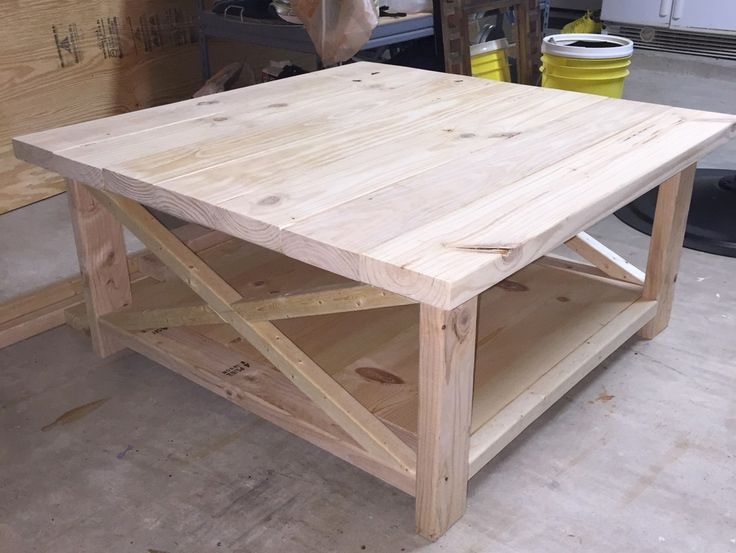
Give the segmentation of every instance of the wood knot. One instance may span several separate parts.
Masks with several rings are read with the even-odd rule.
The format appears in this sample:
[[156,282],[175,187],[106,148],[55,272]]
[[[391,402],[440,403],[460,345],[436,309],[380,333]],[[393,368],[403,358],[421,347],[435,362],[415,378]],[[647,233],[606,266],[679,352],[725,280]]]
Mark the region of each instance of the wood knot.
[[359,375],[365,379],[372,382],[376,382],[380,384],[405,384],[404,380],[398,376],[381,369],[373,367],[359,367],[354,371]]
[[281,200],[279,196],[271,195],[266,197],[265,197],[258,201],[258,205],[268,206],[278,204]]
[[473,329],[473,325],[472,324],[475,320],[471,311],[467,309],[462,309],[452,318],[452,331],[459,341],[464,341]]
[[528,287],[518,282],[507,279],[502,281],[497,284],[498,287],[504,290],[514,292],[525,292],[529,290]]

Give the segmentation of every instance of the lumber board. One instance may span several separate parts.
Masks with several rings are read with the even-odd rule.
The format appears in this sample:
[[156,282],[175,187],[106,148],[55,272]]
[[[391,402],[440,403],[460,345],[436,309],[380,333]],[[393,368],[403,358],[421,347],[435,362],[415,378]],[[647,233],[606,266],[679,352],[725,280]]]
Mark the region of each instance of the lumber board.
[[[575,383],[650,319],[656,310],[656,302],[641,300],[641,287],[596,273],[574,270],[575,263],[551,267],[543,258],[479,296],[476,361],[473,389],[473,409],[470,421],[470,469],[472,475]],[[359,402],[415,450],[417,446],[419,367],[419,306],[414,304],[367,311],[358,311],[275,321],[275,326]],[[173,335],[199,352],[202,340],[212,348],[236,351],[246,363],[267,365],[274,374],[273,365],[227,324],[133,331],[125,330],[103,319],[103,323],[134,342],[145,339],[149,345],[144,349],[130,341],[131,347],[150,357],[157,339]],[[292,270],[294,261],[282,255],[241,242],[241,248],[254,259],[256,269],[291,272],[282,288],[300,287],[300,275]],[[148,299],[188,302],[189,298],[161,292],[172,289],[173,283],[146,278],[133,284],[133,306],[140,309]],[[256,274],[238,256],[230,255],[227,264],[246,273],[242,279],[233,279],[244,292]],[[203,261],[215,266],[228,242],[202,252]],[[77,327],[85,327],[84,314],[78,307],[68,315]],[[256,298],[269,295],[268,286],[250,287]],[[170,352],[152,358],[171,368]],[[378,476],[388,481],[400,473],[391,468],[388,475]],[[225,354],[205,352],[206,358],[221,359]],[[182,351],[181,359],[191,355]],[[228,273],[223,265],[217,270]]]
[[[68,320],[66,313],[77,306],[83,306],[84,301],[80,276],[73,276],[0,303],[0,348],[8,346],[61,325]],[[221,243],[230,237],[197,225],[187,224],[172,231],[191,248],[200,253]],[[156,261],[151,262],[147,251],[133,253],[128,256],[128,270],[132,283],[148,276],[160,276],[160,262]]]
[[110,119],[16,138],[15,153],[22,159],[273,250],[340,275],[444,309],[451,309],[484,291],[661,182],[674,175],[736,134],[736,116],[676,108],[367,63],[358,63],[265,84]]
[[269,322],[251,322],[234,310],[234,304],[243,299],[240,294],[151,215],[143,206],[115,194],[107,194],[86,188],[100,203],[106,206],[154,253],[227,323],[252,345],[346,432],[370,454],[386,463],[395,463],[399,469],[413,475],[416,467],[416,455],[407,445],[337,383],[275,326]]
[[133,350],[159,363],[228,400],[337,456],[411,495],[415,493],[414,475],[396,469],[370,456],[279,372],[274,370],[253,350],[240,351],[225,347],[204,335],[181,329],[164,329],[154,332],[130,332],[103,321],[111,332],[116,333],[120,340]]
[[465,513],[467,495],[469,438],[473,401],[473,382],[475,361],[478,302],[477,297],[448,312],[423,303],[420,307],[420,343],[418,424],[416,525],[418,533],[434,541]]
[[614,278],[635,284],[644,285],[645,273],[629,262],[605,246],[585,232],[581,232],[565,242],[565,245],[599,268],[605,273]]
[[125,243],[121,224],[92,193],[91,189],[73,181],[67,181],[69,205],[81,276],[83,285],[82,289],[88,315],[93,349],[100,357],[107,357],[123,348],[100,324],[100,317],[128,306],[132,301],[132,296]]
[[656,301],[639,300],[633,303],[593,335],[510,402],[504,408],[476,430],[470,438],[469,467],[470,477],[474,475],[538,417],[559,399],[587,374],[604,360],[653,317],[657,307]]
[[658,301],[657,315],[641,331],[640,336],[651,339],[664,329],[668,324],[673,303],[675,282],[676,282],[692,192],[696,168],[693,164],[661,185],[658,194],[647,265],[647,277],[644,285],[643,298]]
[[571,271],[609,279],[612,277],[594,265],[584,262],[577,261],[564,256],[553,254],[547,254],[547,255],[540,257],[537,262],[548,266]]
[[[599,329],[607,325],[641,296],[641,287],[612,279],[594,268],[595,274],[575,270],[575,264],[566,264],[561,267],[547,265],[546,259],[541,259],[479,296],[479,304],[474,401],[471,428],[474,432],[495,416],[519,394],[574,351]],[[397,432],[404,441],[414,446],[417,436],[419,340],[419,307],[413,304],[374,310],[339,313],[274,321],[274,325],[372,413]],[[228,278],[237,292],[255,300],[268,298],[273,290],[270,283],[260,286],[252,285],[263,271],[283,275],[277,286],[284,293],[303,289],[301,266],[305,270],[306,286],[319,286],[333,276],[325,272],[321,278],[312,267],[304,266],[283,255],[242,242],[237,244],[245,255],[237,255],[229,242],[204,251],[201,259]],[[185,284],[147,280],[133,285],[133,309],[145,311],[147,303],[159,308],[190,304],[193,295],[181,293]],[[208,327],[207,336],[225,345],[244,342],[225,323]],[[243,276],[233,277],[233,271],[241,271]],[[179,329],[195,331],[200,326]]]
[[[233,309],[249,321],[266,321],[388,307],[415,303],[413,301],[370,286],[362,285],[336,285],[325,289],[292,294],[284,294],[261,300],[240,300],[232,304]],[[194,326],[219,323],[221,319],[214,310],[205,303],[199,305],[138,311],[129,309],[109,314],[105,318],[115,325],[131,330],[143,330],[161,327]],[[159,280],[166,280],[159,278],[158,274],[153,274]]]
[[0,304],[0,349],[58,326],[64,323],[64,312],[68,309],[82,303],[81,278],[73,277],[10,299]]

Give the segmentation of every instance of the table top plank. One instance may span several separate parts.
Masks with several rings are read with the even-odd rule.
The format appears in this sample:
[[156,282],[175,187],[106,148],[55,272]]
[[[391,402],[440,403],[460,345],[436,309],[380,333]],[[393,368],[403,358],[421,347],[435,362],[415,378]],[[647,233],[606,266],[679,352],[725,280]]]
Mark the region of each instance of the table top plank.
[[[445,288],[451,294],[435,299],[452,305],[476,294],[477,286],[488,286],[489,280],[500,281],[638,196],[696,161],[700,150],[723,126],[725,118],[716,116],[710,121],[695,111],[689,125],[682,124],[683,110],[673,110],[616,135],[552,166],[547,170],[516,181],[511,194],[490,194],[427,225],[412,230],[365,253],[362,259],[361,275],[400,263],[404,272],[422,275],[421,281],[434,284],[438,281],[453,284]],[[716,138],[709,146],[719,145],[726,140]],[[662,164],[663,155],[673,156],[668,163]],[[689,147],[694,141],[699,143],[698,148]]]
[[443,308],[451,308],[476,295],[704,155],[736,133],[736,116],[681,109],[369,63],[358,63],[244,89],[17,138],[14,142],[18,157],[77,180],[278,251],[308,263]]
[[[355,85],[348,84],[364,76],[366,71],[357,64],[351,64],[332,69],[328,72],[313,72],[289,79],[283,79],[270,82],[268,86],[248,87],[247,101],[243,96],[243,88],[219,93],[215,96],[201,97],[144,109],[25,135],[18,137],[18,141],[32,143],[35,150],[44,149],[56,153],[76,147],[158,129],[167,125],[199,117],[223,114],[233,114],[231,110],[258,109],[277,103],[285,103],[285,97],[293,101],[297,98],[308,96],[308,102],[324,100],[324,95],[334,95],[340,92],[340,83],[345,84],[345,90],[356,89]],[[382,81],[392,87],[407,80],[401,69],[393,66],[380,66]],[[300,82],[298,87],[293,86],[295,78]],[[425,81],[432,78],[424,77]]]
[[[391,121],[379,119],[366,125],[350,126],[346,131],[287,149],[283,161],[274,166],[272,157],[265,157],[221,166],[160,184],[161,188],[185,195],[201,198],[204,193],[208,201],[226,210],[267,223],[281,229],[345,203],[358,196],[391,186],[408,178],[421,179],[441,166],[464,161],[469,152],[480,151],[492,145],[500,145],[517,135],[540,124],[540,116],[548,109],[540,104],[538,108],[529,108],[523,100],[525,92],[513,87],[505,87],[500,92],[516,92],[513,96],[498,94],[493,96],[494,102],[488,107],[489,92],[484,90],[443,103],[419,117],[410,112],[394,115]],[[591,96],[582,102],[558,97],[550,105],[557,113],[556,117],[561,118],[602,100]],[[223,196],[221,190],[233,191],[238,189],[238,183],[257,179],[257,184],[242,189],[235,198]],[[355,135],[363,137],[358,141],[353,139]]]
[[[382,244],[426,225],[430,226],[447,215],[489,195],[513,194],[515,183],[520,179],[544,170],[578,152],[583,151],[603,137],[632,128],[662,111],[659,106],[640,106],[633,103],[616,108],[617,117],[605,119],[597,125],[588,125],[590,117],[586,104],[573,111],[562,111],[554,115],[540,103],[540,114],[533,107],[528,110],[531,120],[525,123],[514,120],[511,124],[517,131],[506,134],[505,139],[494,145],[494,156],[491,160],[482,149],[464,156],[462,166],[453,164],[441,167],[430,173],[407,178],[397,184],[359,197],[341,205],[339,211],[326,211],[286,227],[283,238],[283,251],[289,255],[322,255],[325,250],[341,250],[341,274],[351,274],[359,278],[362,253],[372,252]],[[451,194],[447,194],[447,183],[457,179],[461,174],[462,184],[454,187]],[[565,136],[565,147],[537,147],[540,143],[553,145]],[[589,95],[600,102],[608,100]]]
[[[302,141],[309,141],[345,130],[345,126],[367,114],[388,119],[438,97],[445,101],[478,90],[500,92],[487,81],[459,78],[446,74],[440,82],[428,71],[409,81],[399,67],[383,66],[367,75],[355,69],[356,65],[347,65],[326,73],[324,79],[314,72],[293,78],[274,81],[265,86],[249,87],[247,98],[243,98],[242,90],[229,92],[26,136],[17,141],[16,148],[22,148],[26,142],[34,143],[35,163],[58,172],[75,172],[73,178],[103,185],[100,168],[115,170],[119,168],[129,177],[138,177],[151,184],[237,159],[266,154]],[[37,155],[41,147],[45,155]]]

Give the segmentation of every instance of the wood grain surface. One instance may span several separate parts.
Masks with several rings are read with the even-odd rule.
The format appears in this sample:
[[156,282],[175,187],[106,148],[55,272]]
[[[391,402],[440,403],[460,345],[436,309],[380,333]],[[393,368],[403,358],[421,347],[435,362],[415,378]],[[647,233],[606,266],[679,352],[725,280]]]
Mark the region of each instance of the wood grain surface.
[[194,1],[150,0],[38,0],[31,2],[19,0],[3,0],[0,4],[0,19],[4,22],[0,40],[0,214],[63,191],[65,182],[56,175],[19,161],[13,156],[10,138],[17,134],[37,131],[183,99],[190,96],[200,84],[196,15]]
[[614,210],[687,167],[736,133],[736,116],[682,109],[368,63],[359,63],[204,98],[18,138],[14,149],[20,158],[75,179],[283,253],[320,268],[445,309],[454,308],[553,249]]

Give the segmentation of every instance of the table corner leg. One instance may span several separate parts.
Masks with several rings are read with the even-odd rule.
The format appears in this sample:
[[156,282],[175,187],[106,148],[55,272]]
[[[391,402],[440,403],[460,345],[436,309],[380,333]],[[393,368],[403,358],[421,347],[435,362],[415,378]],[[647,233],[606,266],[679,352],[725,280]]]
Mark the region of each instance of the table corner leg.
[[452,310],[443,310],[423,303],[420,308],[420,346],[418,448],[416,500],[416,524],[418,533],[431,540],[438,540],[465,512],[469,471],[469,446],[476,339],[478,301],[477,296]]
[[657,311],[653,319],[638,332],[642,338],[651,339],[665,329],[669,322],[674,296],[674,288],[677,277],[691,197],[696,166],[694,164],[660,184],[655,212],[644,287],[642,297],[646,300],[656,300],[658,304]]
[[120,309],[131,303],[131,289],[122,226],[106,208],[97,202],[86,186],[70,179],[67,183],[69,206],[76,244],[93,349],[100,357],[107,357],[125,347],[100,325],[99,317]]

